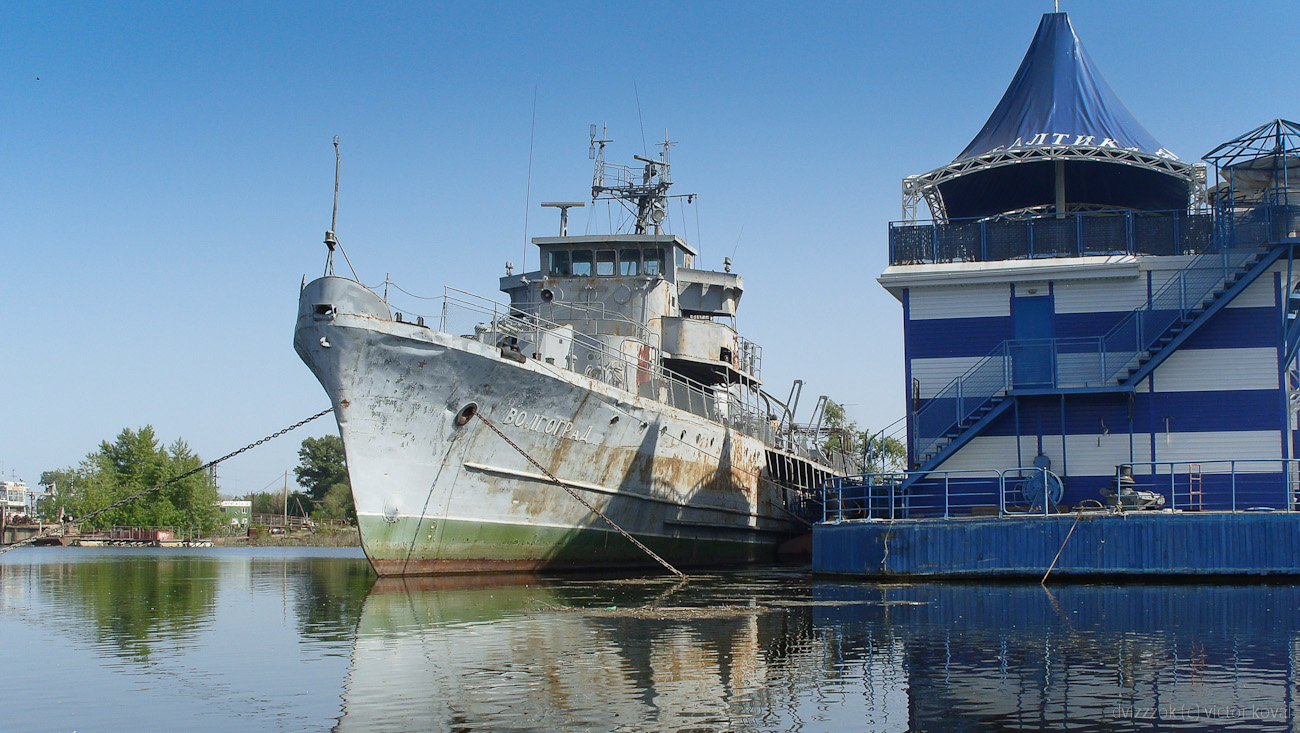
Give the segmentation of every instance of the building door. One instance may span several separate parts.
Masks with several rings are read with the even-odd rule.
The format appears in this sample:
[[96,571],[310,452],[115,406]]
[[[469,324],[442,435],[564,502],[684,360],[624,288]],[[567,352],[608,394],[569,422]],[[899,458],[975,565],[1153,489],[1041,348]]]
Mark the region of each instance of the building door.
[[1054,298],[1049,294],[1023,297],[1013,296],[1011,302],[1014,331],[1014,341],[1011,350],[1013,388],[1045,388],[1054,386]]

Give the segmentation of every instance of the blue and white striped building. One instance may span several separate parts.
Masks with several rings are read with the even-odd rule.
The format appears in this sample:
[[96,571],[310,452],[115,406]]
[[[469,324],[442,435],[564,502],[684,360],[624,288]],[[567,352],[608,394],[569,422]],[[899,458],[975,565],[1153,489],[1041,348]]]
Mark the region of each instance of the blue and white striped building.
[[[1295,373],[1298,264],[1293,249],[1300,238],[1300,127],[1278,119],[1215,149],[1201,166],[1184,163],[1137,123],[1099,74],[1064,13],[1046,14],[1020,68],[990,119],[968,147],[948,166],[903,180],[904,210],[913,216],[890,226],[890,263],[879,282],[902,303],[909,413],[907,417],[909,473],[845,481],[827,496],[828,522],[815,530],[815,567],[824,572],[873,572],[860,558],[891,557],[887,547],[865,552],[858,545],[887,542],[875,530],[847,531],[853,520],[889,519],[894,534],[900,520],[1053,514],[1138,491],[1149,509],[1202,512],[1297,509]],[[980,547],[976,553],[927,558],[933,574],[963,574],[963,568],[1008,572],[1046,568],[1047,561]],[[1143,572],[1112,559],[1093,566],[1093,557],[1063,572]],[[913,215],[923,200],[934,219],[918,222]],[[1229,558],[1215,567],[1231,573],[1242,564]]]

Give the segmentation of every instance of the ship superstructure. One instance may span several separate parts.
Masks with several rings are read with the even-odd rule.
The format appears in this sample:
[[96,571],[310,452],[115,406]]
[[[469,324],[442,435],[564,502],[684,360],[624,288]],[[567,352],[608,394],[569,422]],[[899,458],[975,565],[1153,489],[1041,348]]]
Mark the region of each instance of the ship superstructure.
[[[294,346],[331,396],[344,443],[365,551],[380,574],[635,566],[653,562],[545,476],[554,475],[620,526],[675,565],[770,560],[775,545],[806,524],[813,489],[833,472],[832,462],[818,447],[823,430],[794,424],[794,399],[777,400],[761,389],[761,349],[738,335],[735,322],[744,281],[735,273],[695,269],[697,251],[680,236],[663,232],[671,183],[667,141],[657,158],[638,157],[639,167],[608,165],[593,129],[593,200],[608,200],[628,207],[630,231],[593,235],[569,235],[568,213],[583,202],[546,203],[560,211],[560,236],[534,238],[541,254],[539,270],[500,278],[508,305],[449,290],[428,316],[394,312],[384,297],[349,279],[329,275],[304,285]],[[491,421],[508,440],[485,427],[477,415]]]

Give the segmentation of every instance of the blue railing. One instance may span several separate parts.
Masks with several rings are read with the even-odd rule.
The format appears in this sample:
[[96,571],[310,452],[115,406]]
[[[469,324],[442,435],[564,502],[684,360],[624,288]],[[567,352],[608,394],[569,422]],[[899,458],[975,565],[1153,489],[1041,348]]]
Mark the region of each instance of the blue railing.
[[890,223],[890,265],[900,265],[971,261],[997,261],[1011,259],[1123,254],[1181,255],[1201,252],[1212,243],[1213,219],[1211,214],[1180,211],[1151,212],[1111,211],[1026,216],[1009,219],[956,219],[943,221],[895,222]]
[[955,516],[1003,516],[1017,514],[1044,514],[1058,510],[1050,501],[1043,501],[1043,493],[1035,494],[1034,485],[1040,488],[1052,482],[1059,488],[1061,479],[1047,469],[1030,466],[993,470],[956,470],[952,471],[875,473],[829,479],[823,487],[823,522],[856,519],[951,518]]
[[[1061,479],[1046,468],[1018,467],[1003,469],[875,473],[829,479],[823,487],[823,521],[922,519],[949,519],[954,517],[1043,515],[1063,510],[1043,487]],[[1163,497],[1160,508],[1182,511],[1254,512],[1259,511],[1300,512],[1300,459],[1210,459],[1197,461],[1128,463],[1117,465],[1114,484],[1121,485],[1122,476],[1130,475],[1133,482],[1123,484],[1129,489]],[[1095,508],[1100,508],[1104,495],[1097,494]],[[1134,510],[1136,506],[1112,507]]]
[[[1101,337],[1004,341],[962,375],[953,380],[917,410],[913,420],[913,459],[920,460],[953,431],[960,430],[977,410],[1012,389],[1043,389],[1084,388],[1116,384],[1176,323],[1189,320],[1193,312],[1206,306],[1213,294],[1256,255],[1264,243],[1286,237],[1300,225],[1296,218],[1300,208],[1268,204],[1227,222],[1216,242],[1224,245],[1207,248],[1172,277],[1141,306],[1128,314]],[[1124,231],[1143,230],[1136,224],[1157,221],[1160,217],[1130,216]],[[980,223],[988,225],[1026,225],[1026,221]]]
[[1300,459],[1211,459],[1207,460],[1168,462],[1137,462],[1122,464],[1116,470],[1116,484],[1125,473],[1132,476],[1131,490],[1156,493],[1165,499],[1164,508],[1187,511],[1297,511],[1297,493],[1300,489]]

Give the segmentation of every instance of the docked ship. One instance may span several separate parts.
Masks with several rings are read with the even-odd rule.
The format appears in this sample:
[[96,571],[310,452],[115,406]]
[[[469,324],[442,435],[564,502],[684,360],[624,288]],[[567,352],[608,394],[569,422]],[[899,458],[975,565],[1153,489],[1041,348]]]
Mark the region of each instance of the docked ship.
[[656,158],[636,156],[636,167],[608,163],[592,126],[593,202],[607,201],[628,211],[624,232],[569,236],[568,212],[586,202],[548,203],[560,213],[560,236],[533,238],[540,251],[539,270],[501,277],[507,304],[448,289],[426,316],[400,312],[382,295],[353,279],[333,275],[334,232],[328,232],[326,275],[302,286],[294,347],[331,398],[345,453],[364,551],[379,575],[625,568],[655,564],[647,549],[675,566],[723,565],[771,560],[779,543],[807,530],[821,516],[813,494],[828,476],[845,470],[822,451],[824,397],[806,424],[795,423],[800,381],[783,401],[762,389],[760,347],[738,335],[735,322],[744,284],[739,274],[695,268],[698,252],[683,237],[664,232],[672,181],[667,141]]

